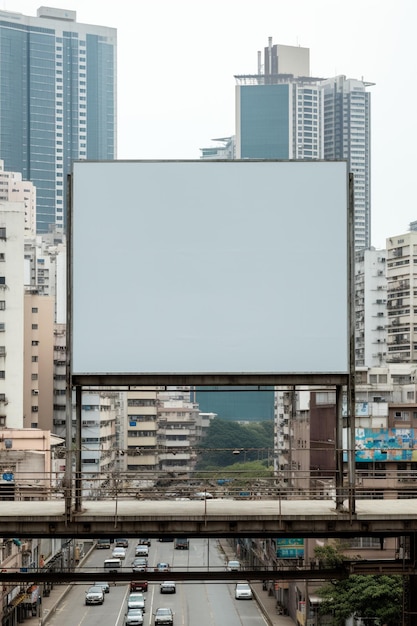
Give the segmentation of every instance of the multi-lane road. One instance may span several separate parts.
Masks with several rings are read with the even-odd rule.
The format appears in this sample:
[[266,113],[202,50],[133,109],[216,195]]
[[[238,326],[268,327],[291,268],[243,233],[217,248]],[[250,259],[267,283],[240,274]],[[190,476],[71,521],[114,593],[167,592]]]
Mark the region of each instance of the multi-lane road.
[[[145,594],[146,600],[146,611],[144,617],[144,626],[154,626],[154,613],[158,607],[169,607],[174,611],[174,626],[222,626],[226,624],[230,626],[265,626],[265,621],[254,600],[235,600],[234,594],[235,584],[228,582],[176,582],[176,594],[161,594],[159,582],[149,583],[148,590]],[[124,626],[129,584],[118,583],[110,585],[110,593],[105,595],[104,605],[90,606],[85,605],[85,593],[90,584],[75,584],[47,623],[51,626]],[[154,539],[149,550],[149,567],[154,568],[158,562],[168,562],[173,570],[207,571],[209,567],[221,568],[225,566],[224,556],[216,539],[190,539],[189,550],[174,550],[174,542],[160,542]],[[103,565],[105,559],[111,557],[111,549],[93,551],[83,566],[83,571],[91,571],[93,582],[106,580]],[[137,541],[130,539],[123,568],[130,569],[134,556],[134,552]],[[169,580],[169,573],[165,579]]]

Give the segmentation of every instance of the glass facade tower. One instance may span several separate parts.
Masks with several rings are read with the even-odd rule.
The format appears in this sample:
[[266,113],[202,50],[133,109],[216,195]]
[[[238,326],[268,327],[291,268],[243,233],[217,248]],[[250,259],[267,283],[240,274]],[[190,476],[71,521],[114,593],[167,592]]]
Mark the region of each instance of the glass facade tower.
[[5,170],[21,172],[23,179],[32,181],[37,188],[37,233],[46,233],[53,227],[64,231],[66,223],[66,179],[74,159],[115,159],[116,152],[116,30],[106,27],[78,24],[74,11],[43,7],[38,10],[37,17],[29,17],[0,10],[0,158],[4,160]]
[[236,75],[236,159],[346,159],[354,176],[354,240],[355,250],[368,249],[371,244],[371,224],[370,137],[371,96],[367,89],[372,83],[347,78],[343,75],[328,79],[309,77],[309,54],[307,49],[296,47],[273,45],[271,39],[264,53],[264,66],[258,60],[258,74]]

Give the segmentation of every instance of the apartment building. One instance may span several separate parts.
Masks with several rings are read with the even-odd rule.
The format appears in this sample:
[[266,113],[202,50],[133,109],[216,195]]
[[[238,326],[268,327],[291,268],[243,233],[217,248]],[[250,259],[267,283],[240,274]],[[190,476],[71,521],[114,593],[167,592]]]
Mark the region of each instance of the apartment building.
[[386,267],[386,251],[372,248],[356,251],[355,260],[355,367],[366,366],[370,367],[385,364],[387,356],[387,290]]
[[66,324],[54,324],[53,352],[53,414],[51,430],[59,436],[66,438],[66,395],[67,391],[66,386]]
[[34,235],[36,231],[36,188],[31,181],[22,181],[22,176],[20,172],[15,172],[5,171],[4,165],[4,161],[0,158],[0,201],[17,202],[23,203],[24,207],[24,222],[25,234]]
[[387,362],[394,363],[402,362],[417,363],[417,269],[415,272],[415,266],[417,262],[417,230],[411,230],[403,234],[390,237],[386,240],[387,260]]
[[24,271],[23,259],[24,237],[24,203],[0,201],[0,427],[17,428],[23,427],[23,365],[22,358],[24,346],[24,293],[23,289]]
[[[118,394],[114,392],[82,393],[82,411],[81,416],[82,420],[81,441],[81,469],[83,480],[83,497],[99,500],[103,493],[107,494],[118,488],[114,472],[116,465],[118,443],[116,439],[116,424],[118,412]],[[73,406],[73,416],[76,410]]]
[[125,464],[126,469],[130,471],[137,471],[141,473],[145,471],[153,472],[157,471],[159,466],[158,459],[158,427],[157,408],[158,388],[139,387],[127,393],[126,407],[127,415],[125,425],[124,444],[124,452],[126,453]]
[[26,290],[24,297],[24,343],[23,360],[24,374],[22,391],[24,399],[23,406],[23,425],[28,428],[41,428],[47,430],[52,430],[54,396],[53,391],[53,356],[54,334],[54,308],[55,302],[53,296],[43,296]]
[[158,396],[158,432],[159,466],[161,470],[166,471],[184,473],[190,472],[194,467],[196,459],[195,445],[197,441],[197,426],[199,422],[199,405],[191,401],[189,388],[178,388],[165,392],[160,392]]

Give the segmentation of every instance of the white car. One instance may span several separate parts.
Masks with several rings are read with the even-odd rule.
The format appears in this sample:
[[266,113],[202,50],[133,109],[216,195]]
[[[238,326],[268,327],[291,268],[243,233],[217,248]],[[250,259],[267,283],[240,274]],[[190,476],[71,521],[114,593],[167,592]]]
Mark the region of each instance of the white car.
[[247,583],[240,582],[236,584],[235,591],[235,598],[238,599],[252,599],[252,591],[250,585]]
[[122,547],[115,547],[112,552],[112,558],[114,558],[124,560],[126,556],[126,549]]
[[160,593],[176,593],[176,582],[174,581],[165,581],[160,584]]
[[129,594],[127,601],[127,607],[128,611],[132,609],[140,609],[144,614],[145,612],[145,598],[143,594],[144,593],[140,593],[134,592]]
[[227,562],[226,569],[227,571],[231,572],[235,572],[240,570],[240,562],[237,560],[230,560]]
[[135,547],[135,556],[138,557],[148,557],[149,555],[149,548],[147,545],[139,544]]

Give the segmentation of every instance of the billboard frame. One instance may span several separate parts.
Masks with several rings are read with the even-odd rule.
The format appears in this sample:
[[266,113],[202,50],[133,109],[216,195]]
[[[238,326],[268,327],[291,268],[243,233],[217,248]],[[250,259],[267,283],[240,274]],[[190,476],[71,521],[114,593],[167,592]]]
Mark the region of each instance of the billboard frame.
[[[74,177],[71,173],[68,177],[68,208],[67,283],[67,376],[70,386],[105,386],[125,388],[138,385],[143,386],[199,385],[203,386],[220,385],[294,385],[308,384],[314,386],[333,385],[347,385],[350,378],[352,354],[354,359],[354,346],[352,342],[353,319],[352,311],[354,276],[353,262],[354,258],[353,245],[354,241],[353,224],[353,175],[348,175],[346,230],[348,239],[347,244],[347,298],[348,346],[347,351],[348,363],[346,372],[292,372],[224,372],[177,372],[173,371],[161,372],[73,372],[73,366],[73,271],[73,225],[74,209],[73,205],[74,191]],[[192,161],[174,161],[171,163],[201,163],[206,165],[212,162]],[[292,161],[265,160],[259,159],[250,162],[279,162],[288,163]],[[112,163],[124,163],[124,161],[113,161]],[[166,163],[166,161],[157,161],[154,163]],[[230,164],[238,161],[224,161]],[[153,163],[151,160],[143,163]]]

